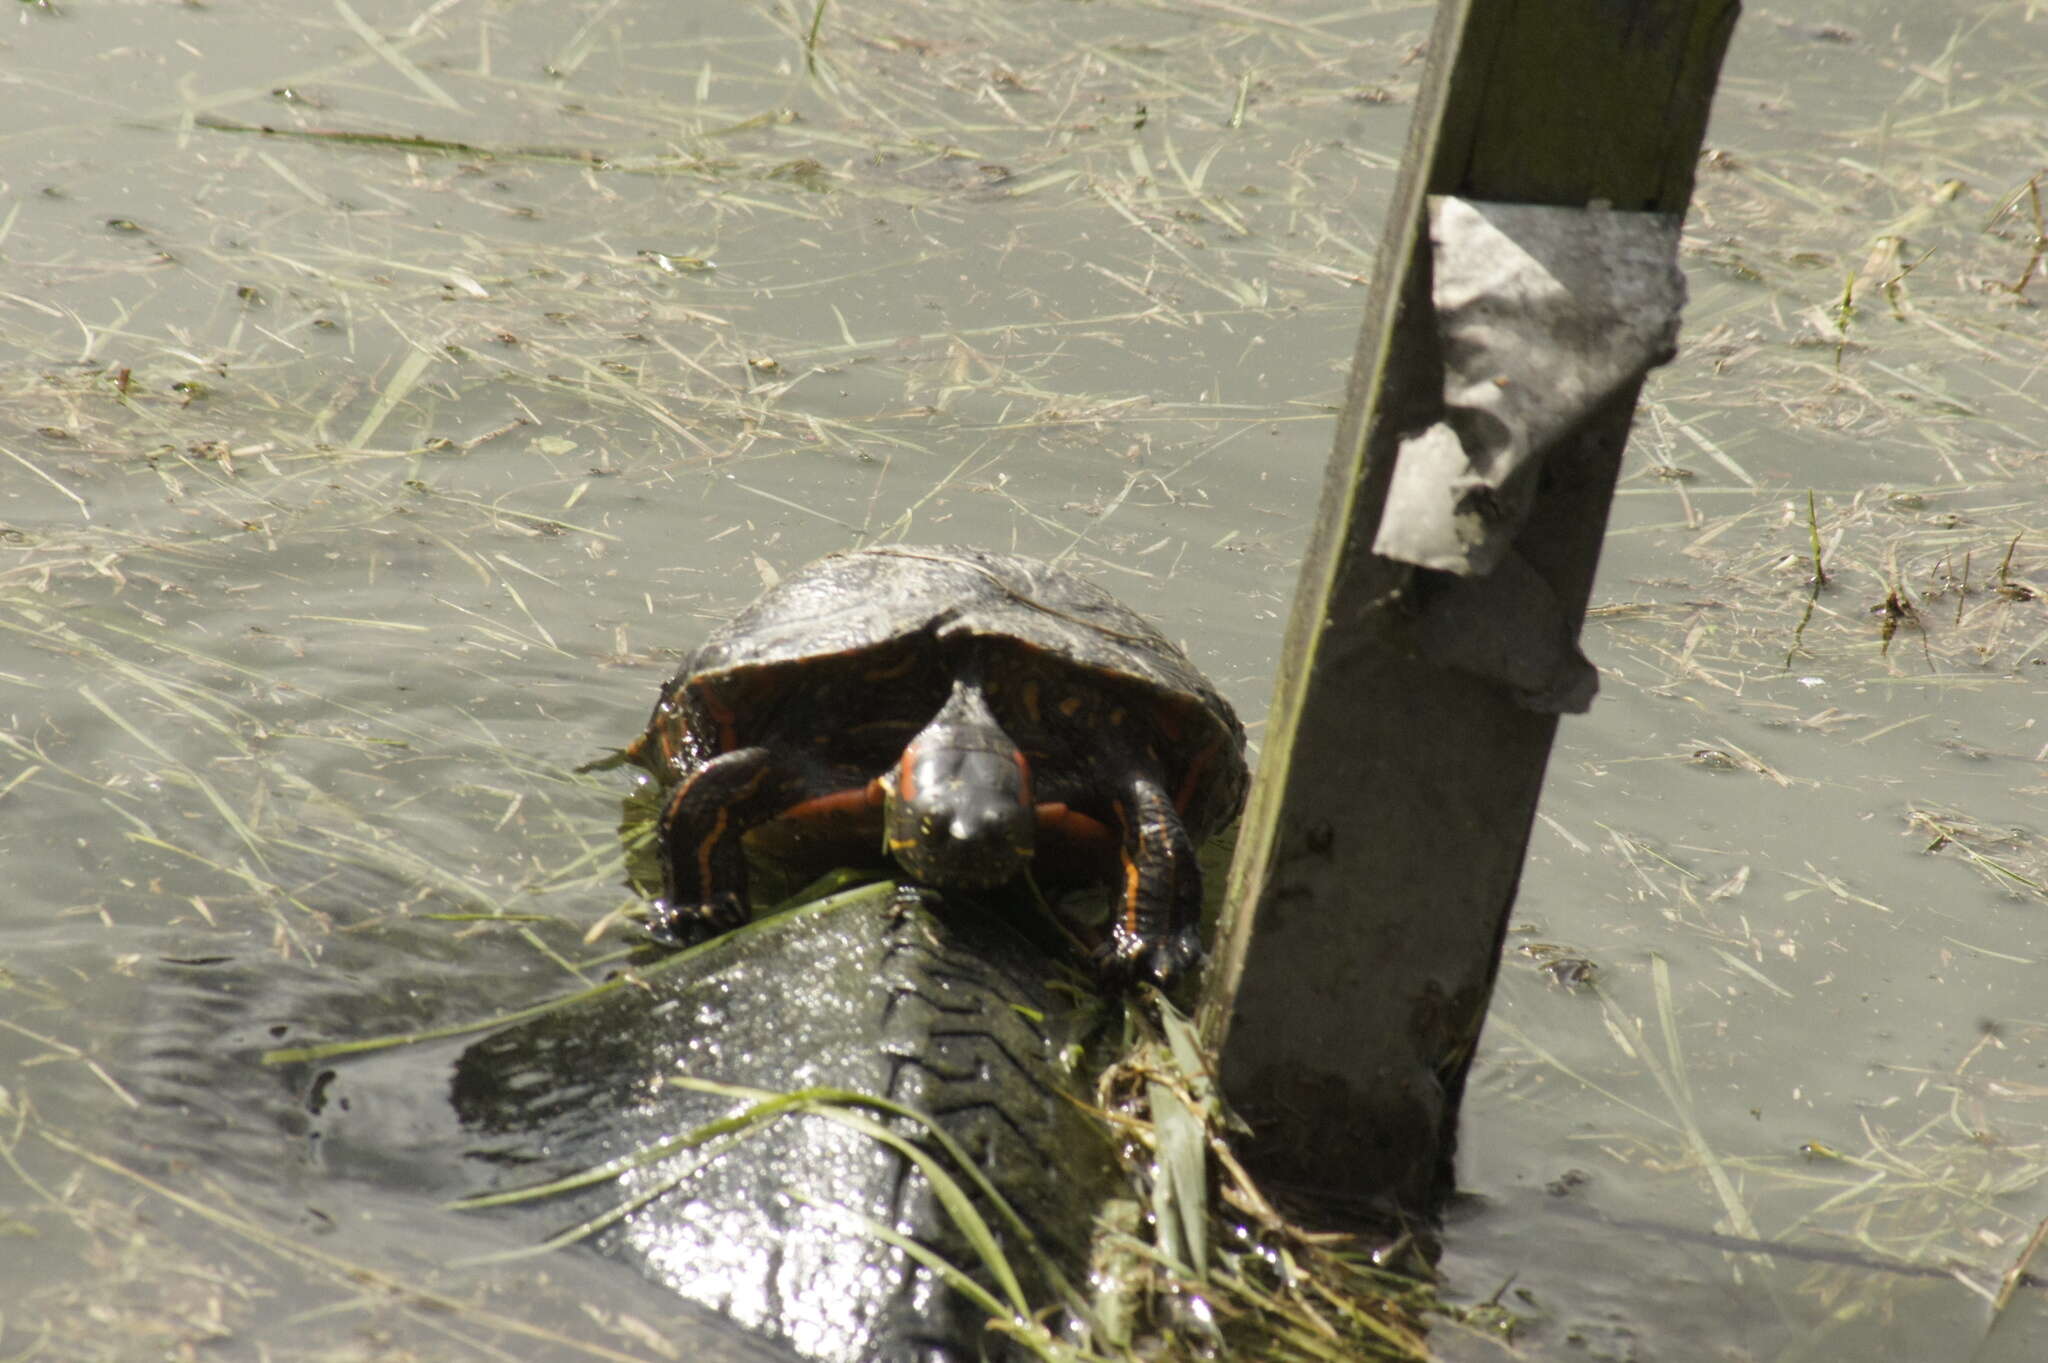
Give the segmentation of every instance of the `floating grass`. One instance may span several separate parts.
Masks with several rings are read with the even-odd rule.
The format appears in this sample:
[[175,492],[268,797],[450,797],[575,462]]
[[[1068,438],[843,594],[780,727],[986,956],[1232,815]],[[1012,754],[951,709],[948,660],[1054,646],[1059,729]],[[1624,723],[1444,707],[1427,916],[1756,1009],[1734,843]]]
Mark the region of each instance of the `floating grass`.
[[[1019,1337],[1043,1357],[1079,1357],[1078,1352],[1058,1341],[1035,1316],[1044,1304],[1032,1302],[1013,1263],[1013,1253],[1028,1254],[1037,1277],[1050,1285],[1064,1310],[1082,1320],[1089,1308],[1008,1201],[944,1128],[913,1107],[877,1096],[824,1087],[780,1093],[671,1074],[668,1084],[740,1102],[735,1111],[669,1140],[657,1142],[603,1164],[539,1184],[461,1199],[447,1205],[454,1209],[475,1210],[536,1202],[610,1181],[633,1171],[659,1169],[659,1174],[627,1198],[530,1248],[485,1256],[474,1263],[504,1262],[583,1241],[676,1190],[701,1168],[741,1146],[753,1134],[778,1121],[807,1117],[834,1123],[891,1149],[918,1171],[992,1287],[935,1251],[860,1213],[796,1193],[797,1200],[851,1219],[868,1236],[901,1250],[982,1307],[997,1326]],[[906,1136],[869,1113],[900,1119],[918,1129],[917,1137]],[[1011,1242],[1008,1247],[981,1207],[990,1207]],[[676,1156],[701,1151],[696,1159],[670,1164]]]
[[258,135],[372,149],[488,160],[529,156],[545,159],[570,159],[602,164],[604,157],[594,153],[552,153],[515,149],[492,149],[474,144],[424,136],[330,129],[285,128],[246,124],[208,114],[194,120],[195,126],[209,131]]
[[828,0],[815,0],[812,16],[805,34],[804,44],[806,71],[814,77],[818,75],[817,57]]
[[1910,811],[1907,825],[1930,836],[1924,850],[1932,854],[1951,849],[2003,891],[2048,901],[2048,841],[2024,830],[1991,828],[1965,814],[1925,808]]
[[582,1243],[673,1192],[697,1172],[717,1160],[755,1128],[782,1114],[778,1111],[752,1110],[734,1119],[709,1124],[687,1137],[655,1145],[595,1168],[537,1185],[452,1201],[444,1205],[453,1210],[477,1210],[530,1203],[608,1181],[620,1175],[695,1149],[702,1151],[696,1158],[678,1163],[625,1199],[534,1244],[461,1260],[458,1267],[514,1262]]
[[[993,1209],[1009,1234],[1033,1256],[1040,1270],[1065,1299],[1078,1306],[1080,1299],[1019,1214],[953,1136],[928,1115],[894,1100],[842,1090],[818,1089],[801,1094],[801,1110],[840,1124],[887,1145],[915,1164],[931,1183],[946,1212],[1000,1284],[1014,1309],[1028,1312],[1022,1289],[988,1222],[977,1209],[969,1190]],[[772,1102],[787,1096],[675,1074],[667,1082],[696,1091]],[[861,1107],[897,1117],[923,1128],[920,1139],[932,1142],[944,1160],[860,1112]]]
[[1817,588],[1827,586],[1828,579],[1824,564],[1813,490],[1809,489],[1807,493],[1807,525],[1812,563],[1812,583]]
[[[1862,1114],[1853,1140],[1808,1139],[1789,1151],[1718,1145],[1707,1139],[1701,1094],[1689,1077],[1704,1068],[1679,1045],[1683,1016],[1674,964],[1660,952],[1651,954],[1646,974],[1656,1031],[1629,1014],[1605,982],[1595,985],[1602,1024],[1622,1057],[1615,1074],[1567,1060],[1543,1041],[1497,1013],[1488,1028],[1510,1052],[1559,1075],[1618,1115],[1601,1148],[1614,1159],[1684,1172],[1710,1189],[1728,1233],[1672,1224],[1638,1223],[1633,1233],[1683,1240],[1697,1235],[1730,1255],[1731,1274],[1754,1262],[1762,1288],[1790,1318],[1814,1295],[1880,1303],[1917,1281],[1959,1283],[1993,1303],[2013,1273],[2027,1274],[2028,1244],[2038,1221],[2024,1215],[2029,1195],[2048,1183],[2048,1129],[2013,1109],[1997,1122],[2002,1140],[1989,1148],[1983,1128],[1989,1096],[2018,1097],[2007,1079],[1972,1078],[1973,1072],[2006,1050],[1999,1027],[1988,1026],[1959,1062],[1940,1070],[1899,1070],[1901,1082],[1945,1095],[1923,1119],[1889,1129],[1882,1108]],[[1904,910],[1860,894],[1841,878],[1815,870],[1803,880],[1850,907],[1891,916]],[[1802,995],[1782,970],[1766,973],[1727,950],[1715,951],[1730,971],[1789,1001]],[[1711,920],[1713,895],[1697,896],[1675,866],[1664,871],[1660,893]],[[1980,844],[2007,833],[1985,830],[1951,812],[1935,822]],[[1636,1076],[1647,1077],[1669,1110],[1649,1111],[1634,1095]],[[1694,1000],[1705,996],[1702,980],[1689,991]]]
[[1133,1227],[1106,1230],[1099,1244],[1097,1320],[1108,1330],[1104,1341],[1115,1350],[1163,1350],[1169,1358],[1241,1349],[1245,1356],[1290,1363],[1345,1359],[1419,1360],[1429,1357],[1426,1321],[1459,1329],[1457,1315],[1439,1304],[1428,1282],[1382,1268],[1376,1260],[1391,1248],[1362,1235],[1312,1234],[1296,1226],[1268,1199],[1231,1152],[1237,1126],[1218,1096],[1193,1025],[1156,994],[1132,1015],[1134,1045],[1099,1081],[1104,1109],[1132,1138],[1126,1160],[1134,1186],[1149,1192],[1151,1235],[1143,1238]]
[[797,920],[838,911],[888,895],[894,886],[882,881],[770,912],[720,937],[666,954],[644,966],[626,970],[610,980],[531,1006],[472,1021],[388,1035],[269,1050],[262,1053],[261,1062],[268,1065],[311,1062],[478,1034],[572,1009],[621,990],[639,987],[641,983],[694,961],[706,953],[737,942],[782,931]]
[[[1130,1228],[1106,1231],[1105,1244],[1123,1243],[1140,1275],[1124,1284],[1154,1302],[1139,1314],[1154,1323],[1183,1317],[1165,1338],[1179,1338],[1198,1319],[1161,1306],[1177,1299],[1212,1303],[1231,1335],[1276,1360],[1427,1356],[1415,1311],[1425,1296],[1328,1239],[1290,1239],[1284,1222],[1227,1151],[1228,1115],[1218,1100],[1191,1023],[1157,999],[1142,1034],[1152,1037],[1117,1072],[1137,1076],[1145,1106],[1114,1117],[1120,1129],[1141,1133],[1152,1162],[1138,1182],[1151,1188],[1155,1240],[1132,1241]],[[630,1194],[528,1248],[499,1252],[473,1262],[506,1263],[585,1241],[685,1186],[696,1173],[784,1120],[827,1121],[887,1147],[919,1172],[968,1256],[956,1263],[857,1212],[807,1197],[800,1200],[847,1219],[865,1235],[901,1250],[989,1312],[993,1324],[1038,1357],[1088,1363],[1131,1345],[1131,1316],[1119,1327],[1116,1303],[1084,1296],[1040,1244],[1026,1221],[948,1131],[912,1106],[870,1094],[821,1086],[781,1092],[673,1073],[660,1083],[732,1102],[728,1112],[604,1162],[532,1184],[458,1199],[451,1209],[479,1210],[537,1204],[637,1175]],[[1050,1332],[1025,1288],[1021,1254],[1080,1334]],[[1249,1212],[1264,1226],[1253,1245],[1236,1222]],[[888,887],[870,887],[822,903],[845,906]],[[1293,1265],[1270,1281],[1260,1268],[1278,1255]],[[1224,1202],[1215,1200],[1211,1168],[1223,1170]]]
[[[637,725],[658,675],[775,567],[842,537],[1007,534],[1145,586],[1203,580],[1190,641],[1229,663],[1234,694],[1261,694],[1257,641],[1290,573],[1415,82],[1416,11],[1368,7],[1297,21],[1204,0],[1190,11],[1067,7],[1032,26],[993,6],[893,7],[723,12],[681,41],[642,7],[601,5],[567,28],[449,7],[385,22],[353,5],[302,24],[270,12],[245,64],[200,65],[175,91],[146,69],[171,29],[108,53],[102,105],[31,85],[16,91],[40,166],[0,215],[7,258],[37,284],[0,300],[8,507],[0,535],[0,802],[31,859],[7,977],[41,1063],[7,1078],[15,1106],[123,1080],[94,1008],[154,949],[319,960],[333,933],[421,917],[451,934],[503,928],[566,986],[616,960],[576,944],[629,900],[610,789],[569,769]],[[1774,26],[1738,54],[1684,246],[1693,288],[1682,357],[1650,384],[1588,633],[1617,714],[1684,713],[1666,737],[1711,742],[1751,800],[1876,807],[1870,827],[1968,895],[2036,902],[2048,875],[2006,794],[2036,782],[2030,706],[2048,636],[2042,604],[2042,215],[2031,89],[2003,56],[2029,37],[2014,13],[1986,8],[1928,47],[1906,30],[1817,40]],[[1992,1303],[2037,1236],[2042,1142],[2023,1005],[1964,1064],[1891,1042],[1858,1079],[1868,1113],[1816,1107],[1799,1149],[1714,1150],[1767,1238],[1804,1233],[1959,1269]],[[1614,820],[1624,840],[1586,844],[1619,878],[1532,867],[1531,888],[1656,913],[1684,1059],[1756,1073],[1709,1024],[1860,988],[1876,952],[1817,958],[1796,915],[1825,911],[1898,937],[1947,912],[1926,944],[1971,966],[2038,962],[2033,944],[1867,861],[1802,846],[1723,899],[1732,867]],[[201,1291],[181,1218],[133,1218],[137,1184],[52,1144],[36,1170],[40,1269],[77,1250],[75,1281],[9,1300],[3,1351],[118,1357],[258,1344],[178,1329],[180,1294]],[[1161,1068],[1128,1092],[1133,1124],[1156,1096],[1174,1154],[1163,1202],[1146,1179],[1132,1214],[1165,1206],[1173,1241],[1132,1251],[1165,1300],[1193,1277],[1198,1233],[1225,1331],[1296,1308],[1275,1348],[1342,1356],[1350,1268],[1232,1200],[1252,1196],[1213,1140],[1201,1174],[1230,1215],[1198,1232],[1190,1132],[1204,1101]],[[1621,1045],[1611,1073],[1560,1027],[1606,1032],[1592,1012],[1535,1027],[1496,1017],[1504,1055],[1616,1105],[1613,1147],[1647,1189],[1708,1187],[1662,1092]],[[304,1281],[253,1281],[220,1257],[221,1330],[297,1293],[460,1333],[391,1347],[502,1358],[492,1305],[356,1263],[292,1258],[282,1232],[250,1262],[303,1266]],[[1594,945],[1631,1048],[1671,1066],[1649,965]],[[1911,1310],[1842,1266],[1817,1265],[1802,1291],[1843,1320]],[[596,1300],[571,1319],[618,1355],[652,1355]],[[1948,762],[1983,762],[1985,797],[1929,788]],[[283,1359],[332,1344],[312,1327],[263,1342]],[[1715,988],[1685,979],[1686,946],[1701,946]],[[211,1183],[160,1182],[218,1210]]]
[[[977,1197],[994,1210],[1007,1233],[1032,1255],[1040,1271],[1076,1308],[1081,1302],[1056,1265],[1039,1247],[1034,1233],[951,1134],[918,1109],[886,1098],[824,1086],[782,1093],[680,1075],[668,1075],[663,1082],[681,1088],[737,1100],[745,1104],[730,1115],[590,1169],[528,1187],[465,1198],[448,1205],[460,1209],[478,1209],[540,1200],[613,1179],[628,1171],[647,1168],[671,1156],[721,1140],[742,1138],[749,1132],[786,1117],[807,1115],[840,1124],[899,1153],[925,1177],[942,1207],[995,1280],[1012,1310],[1027,1316],[1030,1310],[1020,1283],[991,1225],[974,1204]],[[654,1188],[550,1241],[553,1245],[582,1239],[673,1188],[687,1177],[686,1172],[664,1177]],[[862,1109],[902,1119],[920,1129],[919,1139],[911,1140],[863,1113]]]
[[313,1245],[303,1236],[279,1229],[209,1182],[196,1194],[103,1154],[63,1131],[30,1119],[25,1109],[17,1109],[14,1139],[0,1147],[0,1157],[50,1206],[63,1209],[76,1202],[76,1193],[60,1194],[27,1175],[18,1161],[23,1136],[31,1134],[85,1168],[91,1168],[120,1182],[128,1199],[141,1192],[244,1243],[256,1261],[291,1264],[353,1300],[352,1310],[381,1306],[433,1318],[449,1344],[471,1357],[488,1357],[488,1338],[508,1335],[569,1356],[597,1359],[609,1363],[645,1363],[645,1356],[625,1347],[610,1347],[587,1327],[574,1332],[548,1328],[466,1296],[434,1290],[409,1276],[401,1276]]

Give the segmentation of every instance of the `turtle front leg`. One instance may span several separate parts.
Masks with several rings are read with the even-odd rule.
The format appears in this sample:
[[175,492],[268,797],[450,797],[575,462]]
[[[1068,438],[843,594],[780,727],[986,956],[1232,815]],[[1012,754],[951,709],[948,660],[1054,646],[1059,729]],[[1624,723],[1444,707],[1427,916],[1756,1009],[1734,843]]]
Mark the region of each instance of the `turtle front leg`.
[[1204,957],[1198,929],[1203,895],[1195,851],[1179,814],[1155,772],[1146,771],[1130,779],[1116,799],[1114,811],[1121,825],[1123,882],[1116,918],[1108,940],[1098,952],[1101,971],[1107,983],[1119,985],[1138,977],[1147,979],[1168,990]]
[[657,846],[663,871],[664,893],[650,908],[649,931],[656,941],[669,946],[690,946],[745,924],[751,917],[743,836],[803,798],[803,773],[765,746],[730,750],[705,764],[671,791],[657,821]]

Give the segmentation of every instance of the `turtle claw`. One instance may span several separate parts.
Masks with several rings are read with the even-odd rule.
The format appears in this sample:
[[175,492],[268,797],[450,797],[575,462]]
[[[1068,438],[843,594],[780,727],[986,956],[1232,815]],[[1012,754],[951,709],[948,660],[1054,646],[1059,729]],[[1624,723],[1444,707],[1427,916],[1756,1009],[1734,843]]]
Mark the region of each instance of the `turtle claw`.
[[700,944],[748,922],[751,916],[747,906],[738,894],[728,891],[715,896],[707,902],[694,905],[676,905],[664,898],[652,901],[648,921],[648,933],[657,944],[671,948],[684,948]]
[[1137,983],[1148,982],[1169,993],[1205,958],[1199,936],[1193,926],[1153,937],[1132,933],[1119,926],[1096,952],[1096,963],[1099,976],[1106,990],[1122,991]]

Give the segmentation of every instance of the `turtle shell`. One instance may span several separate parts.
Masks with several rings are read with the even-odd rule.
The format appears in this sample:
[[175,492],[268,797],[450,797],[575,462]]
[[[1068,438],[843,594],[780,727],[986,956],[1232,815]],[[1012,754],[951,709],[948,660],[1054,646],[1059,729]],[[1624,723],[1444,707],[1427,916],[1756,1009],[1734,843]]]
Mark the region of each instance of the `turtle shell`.
[[829,555],[788,576],[705,642],[683,667],[672,690],[692,710],[709,697],[770,691],[828,680],[831,672],[922,634],[953,645],[975,638],[1006,642],[1093,676],[1145,710],[1169,742],[1160,754],[1172,786],[1182,789],[1182,817],[1197,840],[1224,827],[1240,810],[1247,782],[1243,729],[1232,708],[1181,651],[1151,624],[1094,584],[1037,559],[957,546],[884,546]]

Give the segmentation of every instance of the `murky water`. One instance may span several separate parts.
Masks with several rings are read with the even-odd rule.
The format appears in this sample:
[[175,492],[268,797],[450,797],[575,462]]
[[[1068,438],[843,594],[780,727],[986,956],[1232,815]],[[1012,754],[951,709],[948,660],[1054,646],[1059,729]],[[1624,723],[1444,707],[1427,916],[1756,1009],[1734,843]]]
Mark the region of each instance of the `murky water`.
[[[119,1357],[178,1338],[272,1351],[440,1339],[430,1319],[203,1220],[205,1206],[292,1204],[237,1166],[188,1151],[152,1190],[44,1138],[106,1154],[133,1117],[121,1069],[173,956],[315,953],[330,930],[410,913],[557,915],[586,924],[621,906],[615,780],[573,769],[633,733],[676,653],[783,571],[862,537],[968,541],[1065,558],[1168,626],[1257,725],[1404,128],[1427,7],[832,6],[807,73],[808,11],[617,3],[16,8],[0,105],[0,835],[16,892],[0,916],[0,1079],[10,1103],[0,1245],[10,1287],[0,1351]],[[2038,1358],[2048,1347],[2040,1288],[1991,1304],[2048,1209],[2044,1034],[2048,615],[2041,578],[2044,336],[2029,265],[2048,14],[2023,4],[1805,2],[1745,18],[1724,80],[1689,236],[1687,352],[1650,387],[1586,635],[1603,699],[1563,731],[1466,1124],[1446,1268],[1456,1295],[1512,1306],[1529,1356],[1629,1359]],[[632,1353],[671,1304],[569,1257],[516,1276],[435,1280]],[[568,983],[600,945],[462,923],[497,1007]],[[300,1238],[391,1269],[469,1232],[451,1219],[407,1244],[348,1227]],[[138,1225],[189,1222],[190,1263],[162,1263]],[[1808,490],[1831,584],[1809,603]],[[229,1291],[228,1263],[268,1274],[260,1303]]]

